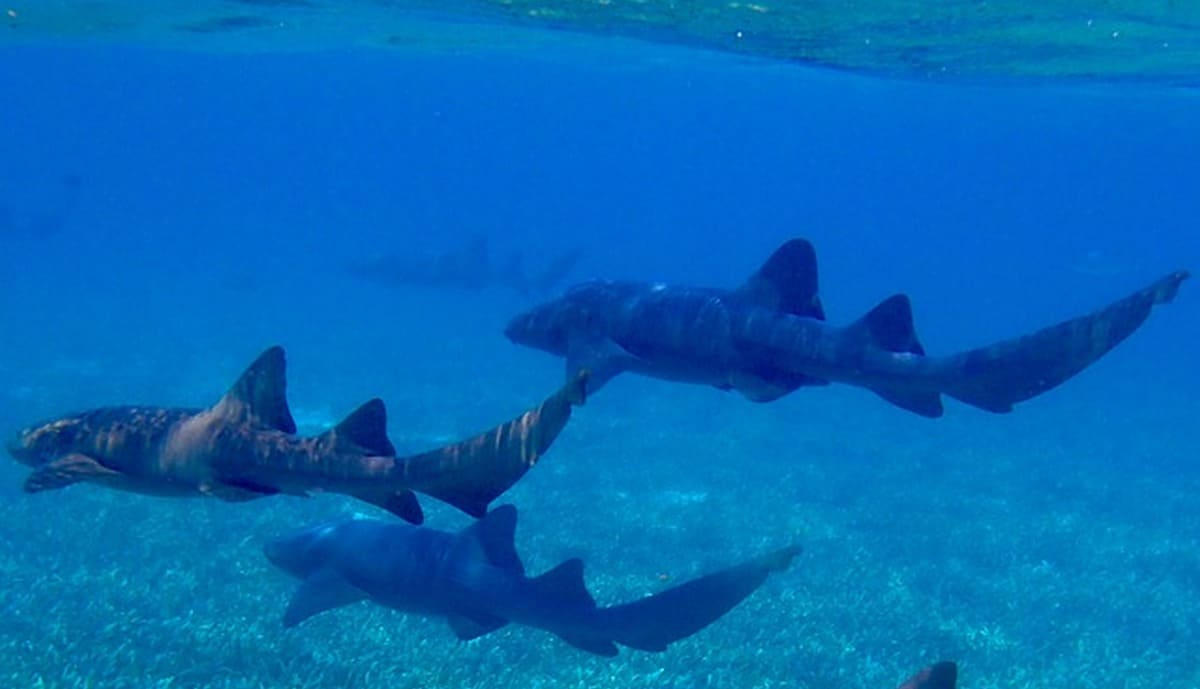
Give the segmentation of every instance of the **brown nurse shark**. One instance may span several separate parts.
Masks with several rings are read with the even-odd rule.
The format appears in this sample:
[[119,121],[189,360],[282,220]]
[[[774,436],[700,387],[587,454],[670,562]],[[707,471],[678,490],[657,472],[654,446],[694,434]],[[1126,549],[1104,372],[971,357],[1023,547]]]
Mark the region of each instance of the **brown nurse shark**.
[[387,436],[385,406],[378,398],[366,402],[331,430],[313,437],[299,437],[286,400],[285,353],[278,345],[263,352],[216,405],[203,410],[137,406],[99,408],[49,421],[23,430],[7,446],[12,457],[34,469],[23,484],[26,492],[42,492],[84,481],[146,494],[169,496],[212,496],[229,501],[244,501],[281,493],[302,496],[324,491],[349,495],[383,508],[411,522],[420,523],[424,515],[413,491],[425,493],[479,518],[487,512],[488,503],[513,485],[547,450],[570,417],[572,406],[583,402],[584,376],[577,378],[521,416],[467,440],[413,456],[399,457]]

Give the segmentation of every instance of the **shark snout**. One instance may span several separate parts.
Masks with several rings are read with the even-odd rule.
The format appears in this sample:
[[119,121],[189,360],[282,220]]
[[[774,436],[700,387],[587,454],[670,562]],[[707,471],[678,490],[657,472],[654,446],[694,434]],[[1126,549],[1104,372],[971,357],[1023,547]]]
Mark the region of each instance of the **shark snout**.
[[504,329],[505,336],[515,344],[531,347],[559,354],[565,354],[566,337],[562,322],[563,312],[552,304],[542,306],[520,314],[511,319]]
[[27,463],[31,453],[28,446],[27,439],[28,431],[22,431],[11,436],[6,442],[5,449],[10,456],[23,463]]
[[512,342],[519,344],[523,333],[527,328],[526,322],[527,316],[523,314],[512,318],[506,326],[504,332],[505,337]]

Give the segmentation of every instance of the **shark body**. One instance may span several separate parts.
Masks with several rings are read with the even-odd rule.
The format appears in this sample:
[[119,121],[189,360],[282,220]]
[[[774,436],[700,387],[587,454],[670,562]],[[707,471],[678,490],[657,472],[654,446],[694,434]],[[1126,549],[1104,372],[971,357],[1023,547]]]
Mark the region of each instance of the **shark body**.
[[579,284],[563,296],[515,317],[504,331],[511,341],[565,357],[568,378],[589,370],[589,393],[625,370],[662,379],[711,385],[724,390],[736,390],[753,401],[770,402],[799,388],[836,382],[864,387],[899,406],[929,418],[942,415],[942,393],[991,412],[1009,412],[1016,403],[1035,397],[1074,376],[1129,336],[1145,321],[1154,306],[1170,302],[1189,273],[1179,270],[1100,310],[1018,338],[948,356],[928,357],[914,330],[910,302],[905,295],[891,296],[857,321],[843,327],[827,324],[819,296],[815,253],[809,241],[794,239],[781,246],[744,285],[731,290],[632,282],[596,281]]
[[583,380],[574,381],[519,417],[470,439],[414,456],[398,457],[387,436],[385,404],[376,398],[364,404],[328,432],[312,437],[299,437],[286,400],[285,356],[281,347],[270,347],[251,365],[217,404],[203,410],[136,406],[100,408],[38,424],[19,433],[8,445],[10,455],[33,469],[23,485],[27,492],[47,491],[83,481],[141,493],[168,496],[211,496],[230,501],[244,501],[276,494],[306,495],[319,491],[347,494],[381,507],[409,521],[420,523],[424,517],[413,490],[428,494],[477,517],[486,513],[488,503],[509,488],[543,455],[569,419],[572,405],[582,401]]
[[656,652],[709,626],[760,587],[771,573],[785,569],[801,548],[790,546],[727,569],[717,571],[631,603],[599,608],[584,585],[582,560],[570,559],[538,577],[528,577],[513,544],[517,513],[512,506],[497,507],[465,530],[456,533],[392,522],[353,518],[320,525],[267,544],[264,553],[273,564],[302,581],[284,614],[284,626],[293,626],[318,613],[364,600],[412,614],[445,618],[458,639],[472,640],[513,622],[549,631],[575,647],[598,655],[615,656],[618,645]]

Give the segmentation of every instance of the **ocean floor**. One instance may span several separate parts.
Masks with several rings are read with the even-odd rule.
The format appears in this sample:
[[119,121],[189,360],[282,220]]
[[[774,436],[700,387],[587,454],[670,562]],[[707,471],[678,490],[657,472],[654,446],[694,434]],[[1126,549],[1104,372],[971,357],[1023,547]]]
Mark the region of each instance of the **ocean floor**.
[[[805,546],[802,557],[718,623],[660,655],[625,650],[615,660],[590,657],[539,631],[510,627],[469,643],[458,643],[444,624],[361,604],[319,616],[290,631],[279,624],[293,585],[260,555],[266,540],[331,516],[371,508],[335,497],[275,498],[247,504],[140,497],[82,485],[54,493],[23,495],[23,467],[0,463],[0,685],[16,687],[609,687],[891,689],[918,666],[942,658],[958,659],[967,689],[1126,687],[1192,689],[1200,683],[1200,630],[1195,623],[1200,575],[1196,401],[1166,385],[1145,388],[1130,379],[1146,365],[1119,351],[1077,379],[1003,417],[952,404],[943,420],[928,421],[892,408],[865,392],[837,387],[804,391],[762,406],[717,391],[628,377],[616,380],[579,410],[550,453],[504,500],[519,505],[518,546],[533,574],[573,555],[585,558],[588,584],[601,604],[628,601],[697,574],[796,540]],[[484,318],[455,339],[395,341],[392,359],[381,342],[355,341],[342,350],[303,340],[290,349],[291,400],[306,430],[315,432],[366,396],[378,394],[391,404],[391,433],[401,449],[422,449],[514,416],[558,384],[559,362],[474,333],[494,325]],[[77,406],[129,402],[207,405],[257,352],[229,343],[165,374],[157,366],[126,367],[118,351],[94,361],[67,363],[48,357],[41,368],[4,369],[0,410],[12,427]],[[424,499],[432,527],[461,528],[467,518]],[[153,361],[153,350],[130,350],[128,360]]]

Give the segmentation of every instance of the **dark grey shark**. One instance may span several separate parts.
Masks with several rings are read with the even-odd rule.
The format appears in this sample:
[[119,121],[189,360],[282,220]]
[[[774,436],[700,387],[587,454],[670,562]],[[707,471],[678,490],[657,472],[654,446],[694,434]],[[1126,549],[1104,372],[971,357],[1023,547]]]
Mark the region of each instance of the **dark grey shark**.
[[243,501],[275,494],[305,495],[321,491],[351,495],[419,524],[422,510],[412,491],[423,492],[477,517],[485,514],[489,503],[516,482],[544,454],[570,417],[572,405],[582,403],[583,379],[575,380],[520,417],[464,441],[410,457],[398,457],[386,434],[385,406],[378,398],[365,403],[334,428],[316,437],[300,438],[286,401],[285,356],[281,347],[271,347],[256,360],[217,404],[206,409],[142,407],[108,407],[71,415],[25,429],[7,447],[12,457],[34,469],[23,485],[27,492],[47,491],[83,481],[136,492],[169,496],[211,496],[230,501]]
[[716,621],[762,585],[770,573],[785,569],[801,548],[790,546],[736,566],[706,575],[631,603],[600,608],[584,586],[582,561],[572,558],[536,578],[527,577],[513,542],[517,516],[514,506],[496,508],[461,532],[453,533],[399,523],[362,519],[348,519],[319,525],[265,545],[265,554],[272,563],[302,581],[284,614],[284,625],[291,627],[318,613],[364,600],[409,613],[446,618],[458,639],[475,639],[513,622],[549,631],[575,647],[598,655],[615,656],[619,645],[652,652],[664,651],[669,644],[694,634]]
[[891,296],[855,323],[840,327],[827,324],[819,297],[815,254],[809,242],[797,238],[782,245],[745,284],[733,291],[631,282],[591,281],[572,288],[564,296],[515,317],[504,331],[511,341],[566,357],[568,378],[589,370],[589,393],[622,371],[737,390],[753,401],[769,402],[804,386],[844,383],[868,388],[890,402],[926,417],[942,415],[942,393],[991,412],[1009,412],[1014,404],[1044,393],[1080,372],[1135,331],[1145,320],[1154,306],[1171,301],[1188,272],[1179,270],[1096,312],[1018,338],[945,357],[927,357],[914,331],[910,304],[906,295]]

